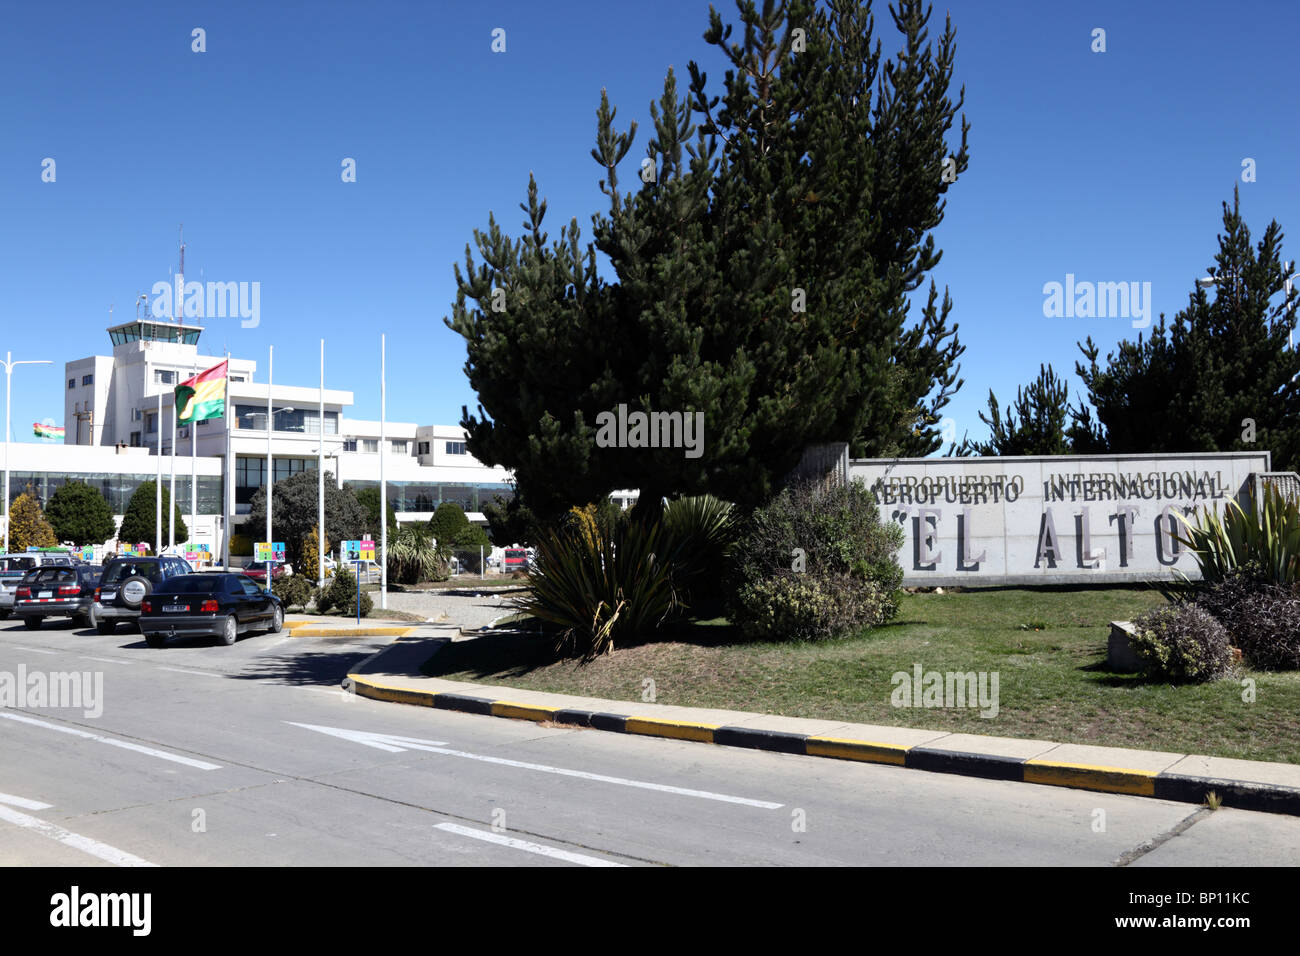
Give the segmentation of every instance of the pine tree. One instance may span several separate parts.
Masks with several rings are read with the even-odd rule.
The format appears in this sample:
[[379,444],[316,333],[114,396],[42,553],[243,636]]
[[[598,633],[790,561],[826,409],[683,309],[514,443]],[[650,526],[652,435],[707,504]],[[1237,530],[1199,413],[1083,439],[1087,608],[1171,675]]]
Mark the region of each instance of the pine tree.
[[[131,497],[121,525],[117,531],[118,540],[124,544],[146,542],[151,548],[156,540],[156,481],[151,479],[141,482]],[[167,517],[170,508],[174,516],[176,541],[182,542],[188,539],[189,533],[179,505],[172,506],[169,489],[165,484],[162,488],[162,516],[163,522],[161,540],[166,543],[169,539]]]
[[1072,409],[1068,402],[1068,387],[1063,379],[1059,378],[1050,365],[1041,366],[1037,379],[1027,387],[1018,388],[1013,404],[1001,412],[995,393],[990,389],[988,399],[988,415],[980,411],[979,417],[990,429],[989,441],[976,443],[966,441],[955,453],[994,456],[1053,455],[1069,455],[1073,450],[1066,432]]
[[19,552],[31,547],[55,547],[60,542],[43,514],[39,503],[34,495],[28,490],[16,498],[11,505],[9,515],[9,547],[11,552]]
[[46,517],[58,539],[62,541],[69,541],[79,546],[101,544],[116,535],[116,525],[111,507],[98,490],[81,481],[69,481],[60,486],[50,498],[45,511]]
[[1293,267],[1284,267],[1281,257],[1282,230],[1273,220],[1255,247],[1241,213],[1236,189],[1231,207],[1223,203],[1223,231],[1211,276],[1218,280],[1213,300],[1199,285],[1190,295],[1188,306],[1167,326],[1163,313],[1148,339],[1121,342],[1116,353],[1108,353],[1104,365],[1098,363],[1099,349],[1090,338],[1080,348],[1089,363],[1075,365],[1098,417],[1093,421],[1090,410],[1078,409],[1070,431],[1076,450],[1119,453],[1271,450],[1273,468],[1287,471],[1300,465],[1300,392],[1294,380],[1300,373],[1300,353],[1288,345],[1295,328],[1300,289],[1275,304],[1270,300],[1283,290]]
[[[945,191],[967,164],[965,121],[959,149],[950,156],[945,139],[962,104],[949,98],[954,42],[950,23],[935,49],[927,40],[928,7],[904,0],[893,19],[904,49],[895,59],[881,59],[870,14],[857,2],[838,0],[822,11],[810,0],[742,6],[743,43],[733,45],[716,12],[704,37],[732,62],[721,95],[713,95],[706,75],[692,62],[689,94],[681,97],[671,69],[651,114],[655,129],[628,193],[620,185],[619,168],[632,148],[637,124],[620,133],[604,92],[597,113],[596,159],[610,208],[593,219],[593,241],[583,246],[576,219],[552,243],[543,228],[546,204],[530,176],[523,236],[512,241],[490,215],[487,232],[474,232],[480,263],[467,248],[452,316],[445,322],[468,342],[467,374],[479,397],[478,415],[463,414],[470,452],[483,461],[512,468],[522,500],[543,520],[622,487],[639,487],[638,512],[655,511],[667,495],[708,492],[741,503],[761,502],[813,443],[850,439],[856,454],[924,454],[939,448],[938,413],[957,387],[955,362],[962,349],[947,321],[952,302],[931,286],[917,324],[908,324],[912,296],[940,260],[930,231],[942,220]],[[597,448],[597,417],[621,404],[631,412],[704,413],[704,435],[699,457],[675,448]],[[607,256],[616,279],[608,283],[597,274],[597,251]]]

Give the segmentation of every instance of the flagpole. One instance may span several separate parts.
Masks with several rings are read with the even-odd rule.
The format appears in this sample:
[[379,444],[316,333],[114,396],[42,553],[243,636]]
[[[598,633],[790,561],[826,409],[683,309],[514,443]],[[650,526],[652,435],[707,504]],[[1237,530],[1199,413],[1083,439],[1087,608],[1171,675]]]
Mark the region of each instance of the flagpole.
[[229,352],[227,348],[225,362],[225,389],[223,405],[223,411],[225,430],[225,479],[223,485],[223,568],[229,572],[230,566],[231,522],[232,502],[234,491],[234,472],[232,456],[232,421],[229,385],[230,387]]
[[[266,522],[266,541],[269,545],[273,541],[272,524],[273,468],[272,434],[273,430],[273,401],[272,392],[273,370],[273,346],[268,346],[267,429],[266,493],[265,498]],[[273,565],[268,560],[266,584],[267,589],[271,589]]]
[[170,472],[168,526],[168,550],[174,552],[175,548],[175,513],[177,507],[175,497],[177,429],[176,417],[175,398],[173,393],[173,413],[171,417],[173,426],[170,450]]
[[387,543],[386,526],[387,514],[385,468],[385,461],[389,452],[386,435],[386,336],[381,333],[381,389],[380,480],[380,525],[381,547],[380,555],[381,589],[381,609],[387,609]]
[[162,521],[162,490],[161,479],[162,475],[161,458],[161,444],[163,435],[162,418],[162,393],[160,389],[157,394],[158,405],[155,425],[157,434],[155,451],[156,455],[156,497],[155,532],[155,555],[161,554],[162,531],[161,527]]
[[323,587],[325,579],[325,566],[324,561],[326,548],[324,494],[325,433],[324,428],[324,392],[325,382],[324,373],[325,343],[323,337],[320,341],[320,376],[318,438],[318,523],[317,527],[318,571],[318,586]]
[[[197,456],[196,447],[197,437],[195,427],[196,423],[191,416],[188,426],[189,436],[191,440],[191,520],[189,528],[189,536],[192,543],[197,533],[197,473],[196,468]],[[197,348],[194,362],[192,379],[197,377]]]

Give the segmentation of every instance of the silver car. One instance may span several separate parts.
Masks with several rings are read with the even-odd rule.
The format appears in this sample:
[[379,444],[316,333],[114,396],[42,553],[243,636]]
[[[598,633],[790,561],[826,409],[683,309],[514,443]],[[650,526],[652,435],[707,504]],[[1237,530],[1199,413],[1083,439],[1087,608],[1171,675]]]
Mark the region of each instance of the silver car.
[[0,620],[9,618],[14,610],[16,589],[23,576],[32,569],[47,565],[71,566],[74,562],[70,554],[63,552],[21,552],[0,555]]

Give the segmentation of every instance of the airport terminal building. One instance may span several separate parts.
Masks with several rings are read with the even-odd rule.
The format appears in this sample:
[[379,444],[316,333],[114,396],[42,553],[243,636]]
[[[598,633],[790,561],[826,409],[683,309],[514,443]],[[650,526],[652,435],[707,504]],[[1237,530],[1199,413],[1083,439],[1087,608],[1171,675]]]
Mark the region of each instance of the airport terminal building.
[[[275,482],[303,470],[316,470],[322,446],[326,471],[339,486],[366,487],[379,485],[381,455],[390,503],[399,521],[427,520],[442,501],[459,503],[472,521],[483,522],[482,504],[512,495],[507,469],[483,465],[467,452],[463,428],[386,421],[382,448],[380,422],[347,418],[354,392],[315,385],[268,384],[255,360],[230,356],[228,416],[174,427],[174,389],[177,384],[226,360],[200,351],[201,326],[139,319],[108,328],[112,352],[65,363],[64,444],[14,443],[9,447],[11,500],[29,488],[43,503],[66,480],[85,481],[103,493],[120,521],[135,487],[161,472],[166,487],[172,481],[174,448],[175,499],[187,521],[196,505],[190,540],[220,554],[229,529],[222,528],[222,492],[231,494],[232,524],[237,525],[249,511],[252,497],[268,481],[268,437]],[[233,459],[232,475],[226,475],[227,427]]]

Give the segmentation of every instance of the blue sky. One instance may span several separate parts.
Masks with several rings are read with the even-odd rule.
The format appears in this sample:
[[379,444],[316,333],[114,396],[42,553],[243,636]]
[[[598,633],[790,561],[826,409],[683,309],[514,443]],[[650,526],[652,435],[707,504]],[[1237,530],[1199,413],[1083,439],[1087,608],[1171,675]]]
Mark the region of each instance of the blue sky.
[[[649,107],[670,64],[684,77],[691,58],[722,78],[703,40],[709,3],[692,0],[532,3],[14,3],[5,0],[0,38],[0,275],[4,290],[1,350],[57,363],[14,372],[14,438],[29,439],[31,421],[62,417],[63,362],[108,350],[109,303],[118,321],[134,315],[132,302],[176,268],[178,223],[185,223],[188,279],[261,282],[261,325],[245,330],[234,318],[207,321],[206,348],[263,361],[274,344],[277,383],[311,385],[317,380],[317,340],[327,339],[327,385],[356,391],[355,418],[378,418],[379,332],[388,333],[388,414],[393,420],[452,424],[475,398],[463,374],[464,346],[443,324],[454,297],[452,267],[491,212],[516,236],[530,170],[548,200],[550,233],[575,216],[588,237],[591,213],[604,206],[591,149],[600,90],[607,86],[621,125],[634,118],[642,128],[626,162],[628,181],[644,150]],[[992,387],[1004,405],[1045,361],[1072,375],[1079,340],[1090,334],[1105,348],[1137,333],[1126,318],[1043,318],[1043,284],[1056,280],[1150,282],[1155,313],[1175,314],[1212,260],[1223,200],[1241,183],[1243,210],[1257,236],[1270,219],[1300,230],[1300,161],[1294,43],[1300,8],[1292,2],[1012,2],[956,0],[935,8],[934,36],[947,9],[957,30],[956,76],[965,86],[971,162],[952,192],[937,240],[945,255],[935,278],[952,292],[962,342],[965,386],[947,409],[958,436],[987,434],[977,417]],[[890,49],[896,38],[884,4],[877,4],[877,31]],[[340,181],[343,158],[357,160],[357,183]],[[1258,181],[1240,183],[1244,158],[1256,160]],[[191,52],[193,28],[206,30],[207,53]],[[1090,52],[1094,28],[1106,30],[1106,53]],[[56,159],[57,182],[40,181],[45,157]],[[506,29],[506,53],[490,51],[496,27]]]

